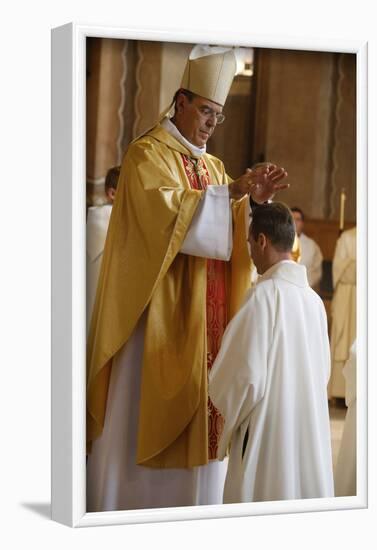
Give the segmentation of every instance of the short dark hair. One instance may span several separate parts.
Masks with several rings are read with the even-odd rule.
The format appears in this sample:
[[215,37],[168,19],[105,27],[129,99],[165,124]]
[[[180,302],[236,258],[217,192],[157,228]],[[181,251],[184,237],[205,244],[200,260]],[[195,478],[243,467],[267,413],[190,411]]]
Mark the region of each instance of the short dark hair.
[[296,212],[300,214],[303,222],[305,218],[303,211],[299,208],[300,207],[295,206],[291,208],[291,212]]
[[106,175],[105,182],[105,189],[106,191],[112,188],[116,190],[120,173],[120,166],[116,166],[109,169]]
[[180,93],[183,94],[188,100],[190,104],[196,96],[197,98],[197,94],[183,88],[179,88],[175,93],[173,98],[174,108],[175,113],[176,111],[176,103],[178,96]]
[[191,101],[198,95],[186,89],[182,88],[179,88],[175,93],[173,98],[173,102],[175,103],[179,94],[181,93],[186,96],[189,102],[193,102]]
[[295,238],[295,224],[290,209],[284,203],[276,202],[272,202],[259,205],[253,208],[251,218],[251,234],[254,240],[257,240],[258,236],[262,233],[270,240],[272,245],[278,250],[282,252],[287,252],[292,250],[293,245]]

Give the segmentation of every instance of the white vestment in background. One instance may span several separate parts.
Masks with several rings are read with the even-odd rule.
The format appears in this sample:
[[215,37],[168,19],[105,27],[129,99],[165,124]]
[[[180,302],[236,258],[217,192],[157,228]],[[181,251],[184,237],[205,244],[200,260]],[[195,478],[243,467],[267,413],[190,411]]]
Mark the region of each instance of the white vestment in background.
[[[111,374],[104,429],[101,437],[94,441],[87,465],[87,512],[215,504],[221,503],[228,460],[223,461],[213,460],[209,464],[189,469],[157,469],[136,465],[136,448],[145,322],[146,314],[144,313],[129,340],[114,357]],[[232,248],[232,225],[228,186],[209,186],[204,193],[181,249],[182,253],[211,258],[229,260]]]
[[356,446],[357,442],[356,427],[356,367],[356,340],[350,349],[350,356],[343,369],[343,374],[345,378],[346,390],[346,401],[347,409],[342,438],[335,470],[335,496],[356,496],[356,468],[357,464],[356,455]]
[[327,396],[327,385],[330,372],[330,355],[325,308],[320,298],[309,286],[305,268],[292,261],[283,261],[276,264],[260,277],[255,288],[250,291],[242,307],[229,324],[222,339],[222,345],[209,375],[209,392],[211,399],[226,420],[219,446],[219,457],[224,456],[230,442],[229,463],[224,492],[224,503],[327,497],[333,496],[333,480],[330,427]]
[[331,305],[331,313],[332,317],[331,328],[331,352],[332,366],[331,377],[329,385],[329,397],[345,397],[345,380],[342,372],[345,363],[349,356],[349,351],[356,337],[356,227],[342,233],[337,242],[333,260],[333,281],[334,293]]
[[299,237],[301,252],[300,263],[306,267],[307,271],[308,282],[311,287],[318,287],[322,276],[322,266],[323,256],[319,246],[315,241],[307,236],[303,232]]
[[90,207],[88,211],[86,229],[86,298],[87,330],[89,327],[90,321],[94,304],[99,275],[106,238],[110,217],[112,209],[112,205],[102,205],[104,206]]

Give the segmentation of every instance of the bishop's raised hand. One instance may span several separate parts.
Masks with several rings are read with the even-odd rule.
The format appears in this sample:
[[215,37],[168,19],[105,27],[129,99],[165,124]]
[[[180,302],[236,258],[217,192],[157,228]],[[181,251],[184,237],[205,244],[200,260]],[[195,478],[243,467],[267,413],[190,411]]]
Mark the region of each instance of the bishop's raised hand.
[[271,163],[262,163],[256,165],[251,169],[247,169],[252,179],[252,184],[250,190],[250,194],[253,200],[257,203],[262,203],[272,199],[277,191],[285,189],[289,187],[289,183],[283,181],[288,175],[286,170]]
[[246,194],[250,194],[253,200],[258,203],[262,203],[273,198],[276,192],[289,187],[289,184],[283,181],[288,175],[284,168],[278,167],[271,163],[262,163],[254,166],[252,169],[248,168],[244,174],[229,184],[229,190],[230,198],[237,200],[241,198]]

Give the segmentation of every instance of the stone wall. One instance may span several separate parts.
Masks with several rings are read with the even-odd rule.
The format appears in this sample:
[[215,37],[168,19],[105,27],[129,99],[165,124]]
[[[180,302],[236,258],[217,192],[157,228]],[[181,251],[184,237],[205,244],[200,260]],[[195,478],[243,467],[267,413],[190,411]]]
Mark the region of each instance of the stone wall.
[[257,89],[256,118],[253,155],[255,159],[271,160],[285,167],[289,173],[290,189],[280,196],[289,205],[300,206],[309,218],[338,220],[339,214],[340,191],[344,188],[347,196],[345,218],[349,222],[356,222],[356,104],[355,55],[349,54],[280,50],[263,50],[257,58],[256,83]]

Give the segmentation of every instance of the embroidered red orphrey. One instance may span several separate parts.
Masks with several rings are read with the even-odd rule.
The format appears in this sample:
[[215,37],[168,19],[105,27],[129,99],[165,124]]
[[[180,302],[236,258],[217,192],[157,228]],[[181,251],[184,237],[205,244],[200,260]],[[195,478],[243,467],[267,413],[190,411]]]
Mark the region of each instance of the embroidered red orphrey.
[[[206,302],[207,324],[207,368],[209,373],[220,347],[221,340],[227,324],[226,307],[226,295],[225,262],[218,260],[207,259],[207,285]],[[209,174],[203,158],[194,159],[182,154],[183,163],[191,188],[203,190],[209,185]],[[210,460],[217,458],[218,444],[223,428],[224,419],[208,397],[208,451]]]

